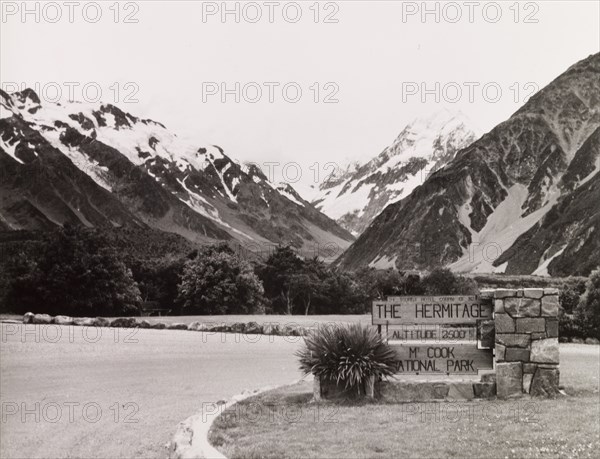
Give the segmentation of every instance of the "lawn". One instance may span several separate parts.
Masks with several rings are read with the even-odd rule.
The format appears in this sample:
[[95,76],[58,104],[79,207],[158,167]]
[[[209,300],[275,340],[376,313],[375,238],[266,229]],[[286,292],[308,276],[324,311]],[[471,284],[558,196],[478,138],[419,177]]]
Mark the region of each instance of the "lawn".
[[[359,322],[363,324],[371,324],[371,314],[365,314],[363,315],[292,315],[212,315],[188,316],[136,317],[137,321],[146,320],[152,323],[162,322],[166,324],[179,323],[189,324],[196,321],[209,324],[230,324],[238,322],[248,323],[252,321],[262,324],[266,323],[284,325],[297,325],[307,327],[314,326],[325,323],[352,323]],[[8,319],[17,320],[21,320],[23,316],[14,314],[0,314],[0,320]]]
[[203,316],[183,316],[143,317],[138,319],[147,320],[152,323],[161,322],[168,324],[173,323],[183,323],[188,324],[196,321],[209,324],[232,324],[238,322],[247,323],[253,321],[262,324],[297,325],[307,327],[314,326],[325,323],[352,323],[359,322],[363,324],[371,324],[371,314],[363,315],[292,315],[225,315]]
[[516,458],[559,457],[596,457],[600,449],[599,400],[600,347],[570,344],[561,345],[561,383],[569,395],[554,400],[528,399],[503,401],[446,402],[390,405],[375,403],[364,403],[358,406],[342,405],[325,402],[317,404],[311,402],[311,384],[303,383],[263,394],[235,405],[218,419],[210,432],[210,439],[229,459],[258,457],[275,458],[308,457],[322,458],[353,457],[385,458],[390,457],[512,457]]

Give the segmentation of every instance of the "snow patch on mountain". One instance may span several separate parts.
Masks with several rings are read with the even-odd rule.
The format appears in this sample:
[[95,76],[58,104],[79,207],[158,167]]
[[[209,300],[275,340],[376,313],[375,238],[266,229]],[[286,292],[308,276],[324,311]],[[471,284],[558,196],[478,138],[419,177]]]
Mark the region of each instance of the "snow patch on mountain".
[[369,268],[380,269],[386,269],[395,268],[396,264],[397,256],[392,257],[388,257],[384,255],[376,257],[369,265],[368,264]]
[[291,201],[303,207],[305,206],[300,197],[291,185],[285,182],[281,182],[276,186],[277,191]]
[[468,215],[469,209],[468,202],[459,211],[459,221],[472,233],[472,241],[470,247],[465,247],[463,257],[448,267],[455,272],[485,273],[502,272],[507,266],[494,267],[493,262],[505,251],[509,249],[520,236],[536,224],[551,208],[557,202],[559,195],[556,191],[550,195],[547,203],[538,210],[523,217],[521,208],[528,198],[528,190],[526,186],[521,184],[516,184],[508,189],[508,195],[502,203],[496,207],[483,228],[477,233],[471,227]]
[[1,148],[5,151],[14,159],[21,164],[24,164],[23,161],[18,158],[15,154],[16,147],[21,143],[17,140],[16,140],[12,143],[11,144],[10,140],[5,141],[0,136],[0,148]]
[[554,259],[559,257],[566,250],[567,244],[564,245],[564,246],[550,257],[546,258],[546,252],[540,261],[539,267],[532,273],[533,275],[544,276],[551,276],[548,272],[548,268],[550,264]]

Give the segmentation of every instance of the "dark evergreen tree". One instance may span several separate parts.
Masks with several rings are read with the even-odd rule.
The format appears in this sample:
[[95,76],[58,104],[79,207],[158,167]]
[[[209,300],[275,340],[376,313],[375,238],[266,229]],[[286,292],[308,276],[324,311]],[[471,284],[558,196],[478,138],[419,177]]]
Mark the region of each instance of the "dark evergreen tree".
[[120,259],[116,252],[98,231],[68,225],[46,236],[37,261],[31,268],[28,274],[24,274],[12,285],[10,302],[18,312],[31,311],[55,315],[59,314],[77,316],[114,316],[138,314],[141,299],[139,289],[132,276],[131,272]]

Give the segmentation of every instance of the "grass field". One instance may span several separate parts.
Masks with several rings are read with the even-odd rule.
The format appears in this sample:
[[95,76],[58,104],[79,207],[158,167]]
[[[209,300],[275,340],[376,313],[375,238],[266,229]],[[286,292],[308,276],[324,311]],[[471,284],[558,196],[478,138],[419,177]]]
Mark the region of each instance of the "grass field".
[[266,323],[284,325],[298,325],[307,327],[325,323],[354,323],[359,322],[365,324],[371,324],[371,314],[366,315],[292,315],[227,315],[205,316],[178,316],[148,317],[139,318],[150,321],[151,323],[162,322],[167,324],[174,323],[183,323],[187,324],[197,321],[209,324],[230,324],[238,322],[247,323],[253,321],[262,324]]
[[247,400],[233,407],[218,419],[210,433],[210,439],[228,458],[281,458],[304,457],[323,458],[352,457],[385,458],[390,457],[415,458],[458,457],[521,458],[596,457],[600,449],[599,400],[600,346],[561,344],[561,383],[569,395],[555,400],[527,399],[504,401],[447,402],[394,405],[367,403],[359,406],[337,405],[329,402],[311,403],[312,386],[305,383],[270,392]]
[[[188,316],[136,317],[137,321],[146,320],[152,323],[162,322],[166,324],[179,323],[189,324],[196,321],[209,324],[230,324],[238,322],[242,322],[247,323],[252,321],[262,324],[269,323],[283,325],[287,324],[291,325],[296,324],[302,326],[314,326],[315,324],[332,323],[352,323],[359,322],[365,324],[371,324],[371,314],[363,315],[292,315],[216,315]],[[8,319],[15,320],[21,320],[24,316],[12,314],[0,314],[0,320]]]

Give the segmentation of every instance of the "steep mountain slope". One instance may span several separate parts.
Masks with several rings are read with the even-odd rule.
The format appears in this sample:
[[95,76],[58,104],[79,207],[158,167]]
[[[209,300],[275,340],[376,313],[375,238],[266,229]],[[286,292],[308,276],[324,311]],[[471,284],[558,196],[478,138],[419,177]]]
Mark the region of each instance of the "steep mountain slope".
[[[575,190],[565,194],[536,225],[520,236],[512,247],[495,260],[494,265],[501,266],[506,263],[505,273],[531,272],[538,275],[566,276],[571,275],[586,275],[600,265],[600,172],[600,128],[598,128],[577,152],[567,171],[563,176],[559,185],[565,190]],[[597,173],[585,173],[591,170]]]
[[461,114],[454,114],[447,110],[443,110],[428,118],[418,118],[405,127],[392,144],[371,160],[363,165],[353,164],[331,176],[319,186],[319,192],[312,202],[319,209],[356,235],[360,234],[386,206],[407,196],[433,172],[439,169],[454,157],[457,151],[471,144],[477,137],[468,120]]
[[76,103],[60,104],[42,103],[32,90],[12,94],[0,93],[3,115],[0,121],[0,169],[7,178],[0,186],[0,221],[13,229],[42,229],[67,222],[80,222],[88,226],[146,226],[182,235],[193,241],[236,240],[257,250],[272,244],[286,243],[300,249],[333,243],[344,249],[353,238],[350,234],[306,202],[296,198],[293,189],[278,190],[256,167],[245,167],[230,159],[218,146],[200,147],[184,142],[158,122],[138,118],[110,104],[95,105]]
[[[351,269],[367,265],[383,267],[395,266],[401,269],[428,269],[447,264],[456,271],[530,273],[571,274],[571,269],[580,274],[599,261],[593,258],[595,252],[582,249],[598,246],[597,216],[600,211],[600,201],[596,200],[597,175],[599,171],[597,130],[600,125],[600,53],[577,63],[533,97],[509,119],[457,154],[454,160],[431,176],[408,197],[387,207],[353,245],[337,261],[342,267]],[[560,228],[563,234],[550,234]]]

